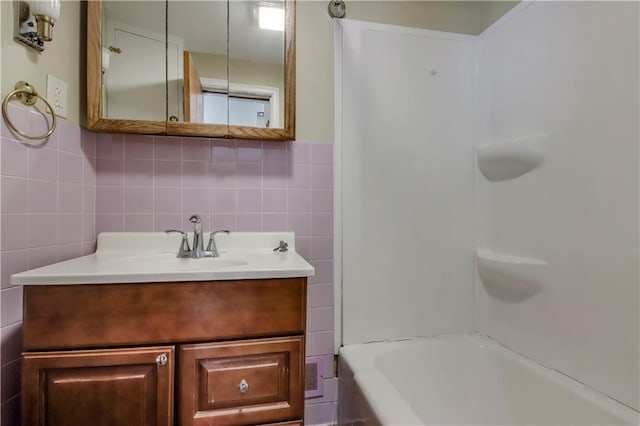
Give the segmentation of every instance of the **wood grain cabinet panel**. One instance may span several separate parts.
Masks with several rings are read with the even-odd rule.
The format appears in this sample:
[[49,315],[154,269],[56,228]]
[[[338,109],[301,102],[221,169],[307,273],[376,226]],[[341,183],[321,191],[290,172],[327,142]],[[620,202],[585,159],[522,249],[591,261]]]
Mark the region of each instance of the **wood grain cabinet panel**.
[[202,282],[66,285],[24,286],[24,350],[54,350],[76,348],[83,349],[109,347],[166,344],[177,342],[201,342],[304,334],[306,306],[306,278],[287,278],[281,279],[241,280]]
[[171,426],[173,422],[173,404],[174,351],[172,346],[152,348],[34,353],[24,354],[23,367],[23,426],[29,426]]
[[[22,395],[23,426],[151,426],[278,425],[301,426],[304,422],[304,375],[307,278],[294,278],[197,282],[64,285],[25,285],[24,290],[23,361]],[[157,358],[166,353],[166,362]],[[179,415],[174,419],[174,404]],[[174,351],[178,356],[178,364],[174,360]]]
[[243,425],[276,422],[302,418],[304,407],[303,376],[303,337],[265,339],[246,341],[181,346],[180,350],[179,387],[181,395],[179,418],[182,426]]

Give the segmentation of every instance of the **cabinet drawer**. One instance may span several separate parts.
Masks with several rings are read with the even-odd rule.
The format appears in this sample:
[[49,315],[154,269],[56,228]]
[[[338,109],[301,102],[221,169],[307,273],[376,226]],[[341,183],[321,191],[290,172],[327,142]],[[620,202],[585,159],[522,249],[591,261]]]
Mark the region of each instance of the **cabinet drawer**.
[[23,426],[75,426],[100,425],[154,426],[171,426],[173,422],[173,397],[174,351],[172,346],[165,347],[36,353],[25,353],[23,361]]
[[292,337],[209,344],[185,345],[180,347],[180,426],[223,425],[240,425],[278,422],[298,419],[302,419],[304,409],[303,374],[304,337]]
[[303,334],[305,327],[306,299],[306,278],[271,279],[201,282],[74,285],[44,285],[24,286],[24,351],[149,345],[179,342],[218,341],[246,338],[260,338]]

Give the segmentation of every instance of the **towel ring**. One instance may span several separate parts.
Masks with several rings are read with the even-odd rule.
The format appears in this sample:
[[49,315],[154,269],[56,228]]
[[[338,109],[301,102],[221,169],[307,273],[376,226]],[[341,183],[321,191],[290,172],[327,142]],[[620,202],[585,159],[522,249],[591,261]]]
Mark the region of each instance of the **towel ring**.
[[[57,122],[56,115],[48,101],[37,93],[36,89],[26,81],[18,81],[13,89],[4,99],[2,106],[2,113],[5,120],[9,126],[14,132],[23,137],[32,140],[40,140],[48,138],[56,129]],[[45,134],[37,136],[29,135],[19,130],[11,120],[7,110],[7,106],[10,100],[14,95],[24,106],[32,106],[36,104],[38,98],[43,101],[50,112],[52,117],[52,121],[51,126]]]

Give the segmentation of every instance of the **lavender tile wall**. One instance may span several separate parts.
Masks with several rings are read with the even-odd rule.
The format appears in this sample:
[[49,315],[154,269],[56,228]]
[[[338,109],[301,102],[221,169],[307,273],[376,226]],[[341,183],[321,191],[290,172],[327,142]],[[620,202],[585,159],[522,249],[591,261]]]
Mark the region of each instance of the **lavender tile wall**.
[[[37,146],[25,144],[2,122],[0,146],[0,223],[0,261],[1,349],[0,353],[1,375],[1,417],[3,426],[20,424],[20,364],[22,321],[22,286],[11,286],[9,279],[11,274],[93,252],[95,245],[95,135],[82,131],[79,126],[60,120],[57,129],[46,142],[35,142]],[[10,103],[9,112],[13,122],[22,130],[30,134],[41,134],[45,125],[42,115]]]
[[295,231],[297,251],[316,267],[316,276],[309,279],[307,355],[324,357],[324,397],[307,399],[307,424],[335,423],[337,416],[337,381],[333,376],[333,331],[334,315],[333,292],[333,146],[328,144],[239,141],[103,134],[97,136],[96,231],[162,231],[169,228],[191,230],[188,217],[194,213],[202,215],[205,230],[224,229],[239,231]]
[[[125,135],[94,134],[60,119],[59,127],[43,146],[35,147],[23,143],[2,123],[0,158],[0,300],[2,389],[0,393],[2,426],[19,424],[19,384],[22,320],[22,288],[8,283],[11,274],[89,253],[94,250],[96,233],[102,231],[159,231],[169,228],[189,229],[188,216],[194,212],[202,215],[207,229],[220,228],[242,231],[271,231],[288,230],[296,232],[298,251],[315,266],[317,273],[309,282],[307,356],[321,356],[324,361],[324,396],[307,400],[307,424],[334,423],[337,416],[337,383],[333,375],[333,312],[332,145],[304,143],[289,144]],[[42,132],[42,116],[11,104],[9,111],[14,122],[29,132]]]

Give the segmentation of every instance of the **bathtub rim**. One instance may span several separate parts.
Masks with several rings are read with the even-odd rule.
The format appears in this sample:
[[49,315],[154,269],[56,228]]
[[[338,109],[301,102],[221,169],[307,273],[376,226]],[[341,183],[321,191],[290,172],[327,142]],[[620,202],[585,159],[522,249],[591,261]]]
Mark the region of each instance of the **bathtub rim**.
[[[448,334],[393,340],[372,342],[342,346],[339,351],[339,362],[345,362],[353,374],[353,380],[370,403],[372,412],[382,424],[423,424],[419,416],[405,401],[395,387],[376,366],[376,359],[380,356],[398,350],[417,345],[423,345],[432,340],[441,340],[454,339],[468,341],[481,347],[487,347],[523,367],[563,388],[567,389],[630,425],[640,425],[640,412],[617,400],[553,368],[539,363],[531,358],[517,352],[490,337],[480,333],[463,333],[459,334]],[[377,392],[369,392],[373,388]]]

